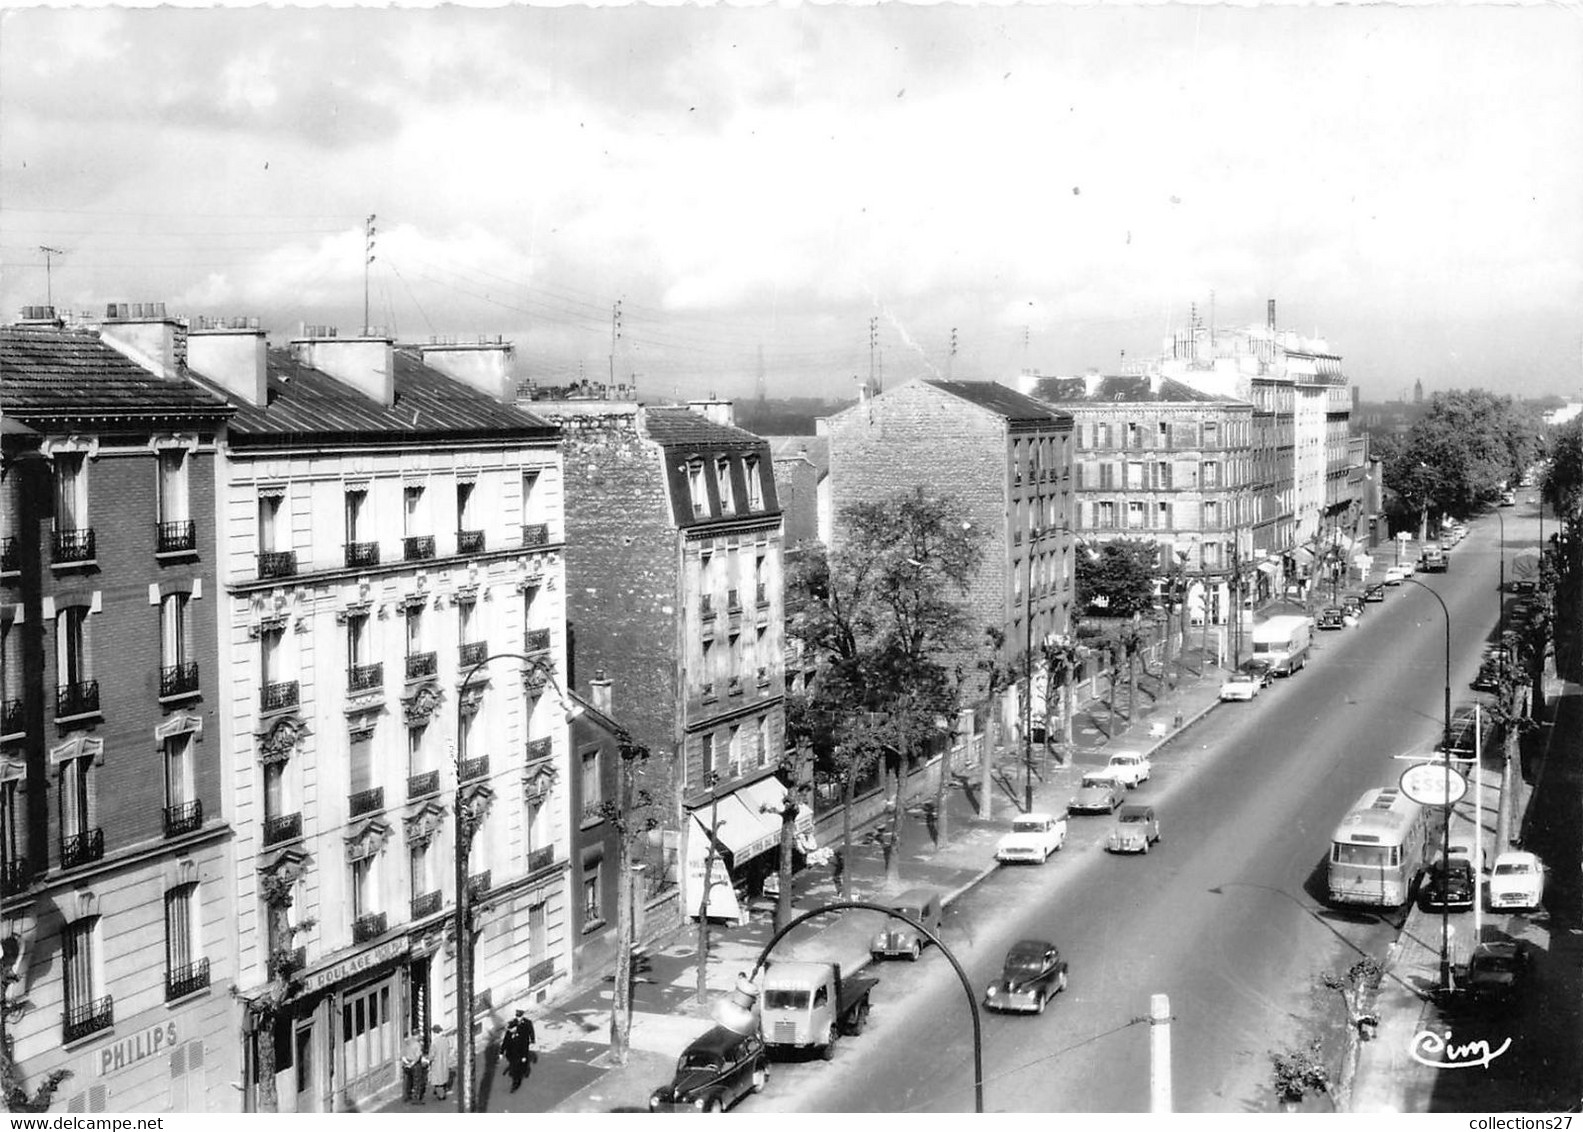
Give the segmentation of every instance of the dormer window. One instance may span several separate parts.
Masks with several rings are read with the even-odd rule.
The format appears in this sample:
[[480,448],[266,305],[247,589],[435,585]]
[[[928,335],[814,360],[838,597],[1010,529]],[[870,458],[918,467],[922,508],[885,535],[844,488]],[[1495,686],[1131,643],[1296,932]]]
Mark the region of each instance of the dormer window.
[[687,466],[688,487],[693,517],[700,517],[709,514],[707,491],[702,461],[690,461]]
[[722,513],[728,514],[733,513],[735,509],[730,476],[730,462],[728,458],[717,458],[715,465],[717,486]]
[[764,509],[759,462],[758,457],[747,457],[744,461],[748,498],[747,504],[750,511],[758,511]]

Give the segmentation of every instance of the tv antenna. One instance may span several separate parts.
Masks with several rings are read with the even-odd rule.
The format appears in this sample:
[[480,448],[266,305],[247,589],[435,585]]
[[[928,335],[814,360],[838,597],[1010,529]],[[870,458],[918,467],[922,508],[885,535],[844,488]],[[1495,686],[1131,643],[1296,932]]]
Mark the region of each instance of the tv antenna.
[[52,257],[66,254],[65,250],[43,245],[38,245],[38,250],[44,253],[46,261],[46,305],[53,307],[52,296]]
[[374,262],[376,257],[374,252],[376,228],[375,226],[376,214],[369,214],[365,221],[364,305],[363,333],[365,337],[369,332],[369,266]]

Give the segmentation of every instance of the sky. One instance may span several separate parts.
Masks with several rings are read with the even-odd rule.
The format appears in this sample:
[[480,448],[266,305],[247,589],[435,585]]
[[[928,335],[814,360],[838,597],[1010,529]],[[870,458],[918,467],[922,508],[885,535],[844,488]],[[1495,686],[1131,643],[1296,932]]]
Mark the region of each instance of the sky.
[[1325,338],[1366,401],[1472,386],[1518,395],[1583,394],[1583,6],[890,5],[873,6],[376,8],[13,8],[0,15],[0,320],[41,302],[102,316],[106,302],[163,301],[172,315],[257,316],[278,342],[316,323],[355,333],[368,321],[405,341],[502,335],[515,343],[518,376],[545,383],[634,379],[645,397],[851,397],[871,373],[888,386],[913,377],[1011,381],[1019,372],[1115,371],[1148,358],[1194,316],[1222,327],[1262,322],[1273,298],[1280,327]]

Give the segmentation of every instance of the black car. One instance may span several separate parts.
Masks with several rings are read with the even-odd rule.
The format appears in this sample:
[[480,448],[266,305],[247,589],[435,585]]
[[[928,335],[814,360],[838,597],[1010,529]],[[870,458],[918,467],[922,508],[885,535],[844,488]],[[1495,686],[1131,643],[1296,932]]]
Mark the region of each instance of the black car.
[[1463,987],[1475,1001],[1495,1005],[1510,1005],[1521,997],[1529,977],[1530,953],[1526,944],[1521,940],[1485,942],[1478,944],[1471,954],[1463,980]]
[[1340,607],[1332,606],[1323,608],[1318,615],[1317,622],[1317,628],[1323,630],[1339,630],[1345,627],[1344,613]]
[[1250,658],[1239,664],[1238,671],[1255,677],[1259,681],[1261,688],[1269,686],[1274,680],[1272,666],[1268,660],[1261,658]]
[[1363,600],[1361,596],[1354,594],[1343,595],[1341,602],[1341,607],[1344,614],[1356,618],[1360,618],[1364,610]]
[[1420,892],[1423,907],[1427,910],[1467,909],[1473,907],[1478,895],[1478,878],[1469,860],[1455,857],[1446,862],[1437,862],[1426,872]]
[[705,1112],[722,1112],[748,1093],[762,1091],[768,1080],[768,1067],[765,1047],[759,1033],[741,1034],[722,1026],[715,1026],[693,1041],[680,1056],[672,1082],[654,1091],[648,1102],[652,1112],[696,1111]]
[[1385,601],[1386,589],[1383,583],[1375,583],[1367,586],[1363,592],[1362,599],[1365,603],[1379,603]]
[[1006,953],[1001,976],[987,988],[984,1004],[990,1010],[1037,1013],[1043,1013],[1047,999],[1067,987],[1068,964],[1061,957],[1055,944],[1041,940],[1023,940],[1014,944]]

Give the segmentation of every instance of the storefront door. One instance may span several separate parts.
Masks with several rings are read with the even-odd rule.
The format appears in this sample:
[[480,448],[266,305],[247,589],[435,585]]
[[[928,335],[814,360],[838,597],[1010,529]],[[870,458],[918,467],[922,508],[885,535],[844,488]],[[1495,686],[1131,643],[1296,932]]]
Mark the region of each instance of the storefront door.
[[297,1022],[294,1034],[294,1078],[296,1106],[294,1112],[322,1112],[323,1083],[319,1080],[313,1017]]
[[349,1111],[361,1110],[387,1090],[393,1095],[399,1092],[400,1076],[399,1056],[400,1040],[400,1022],[397,978],[393,975],[378,982],[344,992],[342,998],[340,1035],[343,1103]]

